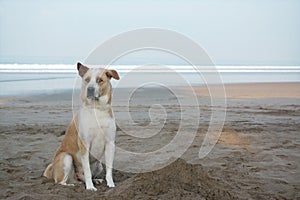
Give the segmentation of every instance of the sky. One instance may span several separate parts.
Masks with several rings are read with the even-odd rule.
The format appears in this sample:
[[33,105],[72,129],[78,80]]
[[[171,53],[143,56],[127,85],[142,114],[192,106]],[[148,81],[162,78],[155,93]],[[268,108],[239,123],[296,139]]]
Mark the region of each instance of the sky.
[[[83,60],[98,46],[103,42],[120,33],[140,28],[154,27],[176,31],[192,39],[204,48],[216,65],[300,65],[300,0],[189,0],[185,1],[173,0],[150,1],[140,0],[129,0],[125,1],[117,0],[90,1],[84,0],[73,1],[69,0],[54,0],[50,1],[36,0],[0,0],[0,63],[57,63],[72,64],[79,60]],[[142,61],[144,56],[137,54],[128,58],[124,63],[135,64],[137,60]],[[168,64],[178,64],[178,59],[170,60]]]

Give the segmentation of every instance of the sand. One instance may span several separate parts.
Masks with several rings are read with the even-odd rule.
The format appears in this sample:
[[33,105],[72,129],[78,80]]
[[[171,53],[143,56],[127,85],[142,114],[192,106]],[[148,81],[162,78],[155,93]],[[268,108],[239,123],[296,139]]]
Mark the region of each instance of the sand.
[[[0,123],[0,150],[1,154],[0,197],[2,199],[130,199],[300,199],[300,193],[300,88],[300,83],[269,83],[267,84],[252,84],[226,85],[227,99],[227,112],[224,127],[216,145],[210,153],[203,159],[199,159],[198,154],[208,127],[211,112],[210,99],[206,87],[195,87],[201,112],[200,121],[196,136],[186,152],[172,163],[159,170],[141,173],[130,173],[115,169],[113,173],[116,184],[116,188],[107,188],[105,182],[97,186],[98,192],[86,191],[83,183],[72,187],[57,185],[41,176],[44,169],[51,160],[55,150],[62,139],[66,128],[72,117],[72,93],[68,91],[45,95],[11,97],[0,99],[1,118]],[[137,152],[149,152],[159,149],[172,140],[175,135],[180,123],[180,110],[175,96],[161,89],[150,88],[139,91],[131,100],[130,107],[131,116],[134,123],[129,123],[125,111],[127,100],[120,98],[128,93],[128,89],[116,89],[118,99],[114,99],[114,110],[118,126],[116,145],[127,150]],[[151,138],[143,139],[128,135],[124,129],[136,131],[136,125],[141,127],[149,125],[150,119],[148,111],[149,105],[160,104],[164,106],[167,117],[164,128]],[[177,88],[184,100],[190,102],[190,88]],[[125,157],[117,161],[125,166],[134,161]],[[186,113],[193,117],[193,105],[184,108]],[[137,131],[152,132],[151,128]],[[152,164],[144,160],[145,165]],[[75,101],[75,109],[79,101]]]

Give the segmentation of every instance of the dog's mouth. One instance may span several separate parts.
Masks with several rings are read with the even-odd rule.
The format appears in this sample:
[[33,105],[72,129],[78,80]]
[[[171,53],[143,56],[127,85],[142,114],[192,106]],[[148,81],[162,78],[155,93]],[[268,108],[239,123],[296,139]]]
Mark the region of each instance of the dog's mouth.
[[99,101],[99,97],[91,96],[87,96],[87,100],[88,99],[92,101]]

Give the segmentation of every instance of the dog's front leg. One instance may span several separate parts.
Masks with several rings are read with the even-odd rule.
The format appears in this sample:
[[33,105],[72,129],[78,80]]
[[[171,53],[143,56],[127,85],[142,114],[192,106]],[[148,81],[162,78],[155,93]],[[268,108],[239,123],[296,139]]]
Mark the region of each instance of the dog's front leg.
[[106,181],[108,186],[111,187],[115,187],[115,185],[112,176],[113,163],[115,150],[115,146],[114,142],[110,141],[109,140],[105,146],[105,155],[106,173]]
[[97,191],[97,190],[94,186],[92,181],[92,177],[91,172],[89,160],[89,152],[87,147],[86,146],[81,149],[81,158],[82,166],[84,174],[85,182],[87,191],[88,190],[90,190]]

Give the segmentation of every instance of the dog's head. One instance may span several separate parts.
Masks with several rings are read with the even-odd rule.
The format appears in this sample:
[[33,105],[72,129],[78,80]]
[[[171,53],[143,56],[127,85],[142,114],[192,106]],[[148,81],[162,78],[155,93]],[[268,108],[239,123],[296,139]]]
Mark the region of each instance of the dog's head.
[[85,66],[80,63],[77,63],[77,67],[79,74],[82,78],[82,82],[81,97],[82,101],[86,104],[98,103],[103,104],[110,104],[111,102],[111,85],[110,81],[112,77],[113,78],[117,80],[119,80],[119,76],[117,72],[114,70],[109,70],[101,68],[90,68]]

